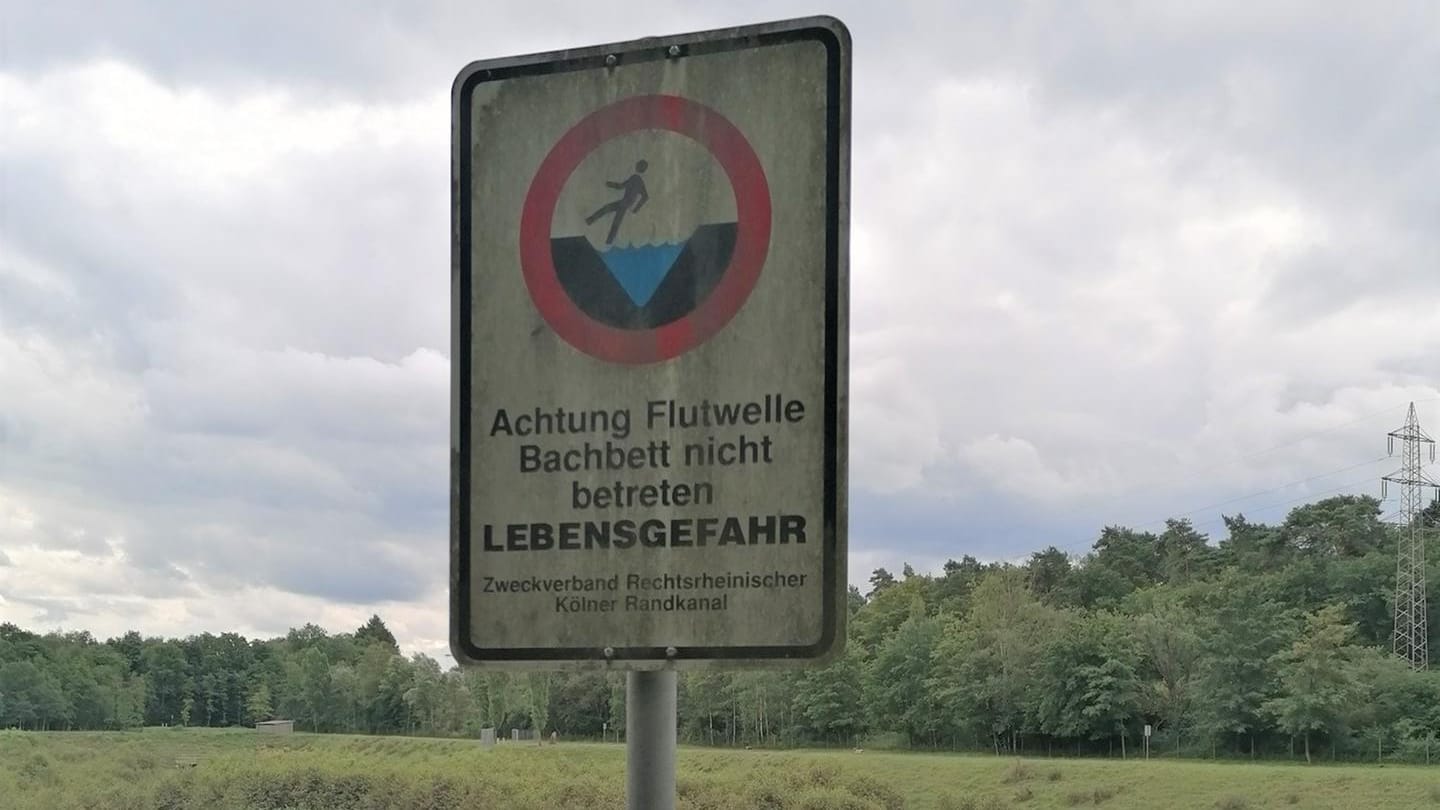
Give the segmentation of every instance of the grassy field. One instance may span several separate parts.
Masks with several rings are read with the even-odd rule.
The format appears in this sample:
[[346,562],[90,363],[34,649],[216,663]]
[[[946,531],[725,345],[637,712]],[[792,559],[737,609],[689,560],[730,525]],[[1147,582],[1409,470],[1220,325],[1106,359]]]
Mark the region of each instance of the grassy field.
[[[446,810],[586,808],[623,808],[623,746],[590,744],[504,744],[488,751],[468,741],[301,734],[263,738],[250,731],[152,729],[125,733],[0,733],[0,808],[7,810],[94,808],[134,810],[250,810]],[[1144,761],[1000,759],[977,756],[836,751],[769,752],[683,748],[679,760],[679,807],[695,810],[895,810],[994,810],[1001,808],[1219,809],[1268,808],[1318,808],[1382,810],[1440,807],[1440,769],[1409,766],[1322,766]]]

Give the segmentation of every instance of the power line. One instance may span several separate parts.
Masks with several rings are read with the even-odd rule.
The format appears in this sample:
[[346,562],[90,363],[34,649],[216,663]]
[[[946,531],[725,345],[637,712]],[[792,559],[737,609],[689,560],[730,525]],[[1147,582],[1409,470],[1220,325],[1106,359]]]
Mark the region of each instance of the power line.
[[[1255,459],[1273,452],[1295,446],[1319,436],[1327,435],[1346,428],[1404,408],[1405,404],[1398,404],[1367,413],[1336,425],[1308,432],[1282,443],[1251,453],[1218,463],[1182,470],[1183,475],[1169,477],[1157,480],[1152,480],[1140,488],[1101,497],[1093,500],[1091,504],[1108,504],[1121,499],[1155,491],[1165,485],[1171,485],[1193,479],[1204,473],[1211,472]],[[1440,401],[1440,396],[1416,401],[1423,404]],[[1103,517],[1096,515],[1096,521],[1103,521]],[[1332,472],[1315,477],[1324,477]],[[1243,496],[1240,500],[1254,496]],[[1202,507],[1199,511],[1212,507]],[[1152,525],[1148,523],[1139,526]]]
[[[1387,457],[1381,456],[1373,459],[1294,481],[1274,487],[1183,512],[1175,513],[1163,518],[1142,523],[1122,523],[1110,525],[1124,525],[1130,528],[1139,529],[1163,524],[1168,520],[1183,517],[1237,503],[1270,494],[1383,461]],[[1372,483],[1376,480],[1373,476],[1366,479],[1317,493],[1309,493],[1292,501],[1260,507],[1257,511],[1311,499],[1317,496],[1349,488],[1364,483]],[[1056,547],[1062,549],[1071,549],[1080,546],[1091,546],[1094,541],[1093,537]],[[1204,525],[1215,522],[1217,518],[1191,525]]]
[[1385,455],[1374,459],[1325,473],[1258,492],[1209,505],[1186,512],[1179,513],[1166,518],[1143,525],[1149,525],[1178,517],[1183,517],[1229,505],[1256,497],[1281,491],[1291,487],[1308,483],[1343,472],[1347,472],[1362,467],[1375,464],[1386,459]]
[[[1227,467],[1297,445],[1316,437],[1326,435],[1394,411],[1406,405],[1398,404],[1364,414],[1336,425],[1308,432],[1282,443],[1220,463],[1186,470],[1183,478],[1171,478],[1161,483],[1172,483]],[[1131,524],[1109,522],[1097,517],[1097,521],[1109,525],[1122,525],[1138,529],[1160,525],[1171,519],[1189,516],[1245,501],[1379,462],[1386,456],[1370,460],[1205,506],[1197,508],[1145,523]],[[1298,498],[1255,507],[1251,514],[1261,514],[1272,509],[1312,500],[1318,497],[1374,483],[1374,476],[1326,490],[1308,493]],[[1082,547],[1093,547],[1096,537],[1092,535],[1069,543],[1051,543],[1046,546],[1068,551]],[[1136,491],[1132,490],[1100,498],[1098,502],[1109,502],[1136,495]],[[1206,526],[1224,522],[1223,515],[1192,523],[1192,527]],[[1440,397],[1431,397],[1411,402],[1411,409],[1416,403],[1440,402]],[[1160,483],[1152,482],[1149,489],[1153,490]]]
[[[1312,502],[1319,497],[1341,492],[1359,486],[1373,486],[1376,480],[1373,476],[1329,489],[1310,493],[1290,500],[1277,502],[1256,507],[1250,514],[1258,515],[1273,509],[1289,506],[1301,503]],[[1194,526],[1207,526],[1223,522],[1225,516],[1222,515],[1192,524]]]

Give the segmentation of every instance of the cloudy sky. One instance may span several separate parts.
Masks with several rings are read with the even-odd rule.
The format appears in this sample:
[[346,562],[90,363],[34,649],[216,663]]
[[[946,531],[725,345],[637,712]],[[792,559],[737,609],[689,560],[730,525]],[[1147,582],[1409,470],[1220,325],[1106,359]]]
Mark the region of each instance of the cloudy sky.
[[379,610],[407,649],[442,654],[446,647],[450,81],[471,60],[818,13],[837,14],[854,34],[851,581],[862,584],[874,566],[937,568],[947,557],[1018,558],[1051,543],[1080,554],[1105,523],[1153,527],[1169,515],[1187,515],[1218,540],[1221,511],[1274,522],[1297,503],[1335,493],[1378,493],[1387,430],[1400,426],[1410,400],[1440,434],[1440,82],[1440,6],[1429,2],[663,3],[39,2],[0,0],[0,619],[28,627],[175,635],[208,630],[270,635],[310,620],[343,631]]

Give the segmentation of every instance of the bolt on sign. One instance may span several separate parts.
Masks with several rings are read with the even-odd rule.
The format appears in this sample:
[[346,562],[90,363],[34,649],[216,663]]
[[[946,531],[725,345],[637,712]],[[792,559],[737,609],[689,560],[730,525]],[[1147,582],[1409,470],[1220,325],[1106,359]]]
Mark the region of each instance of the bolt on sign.
[[849,37],[841,22],[815,18],[470,64],[457,76],[453,96],[452,650],[462,663],[531,667],[609,665],[622,668],[811,661],[834,655],[843,646],[845,610]]

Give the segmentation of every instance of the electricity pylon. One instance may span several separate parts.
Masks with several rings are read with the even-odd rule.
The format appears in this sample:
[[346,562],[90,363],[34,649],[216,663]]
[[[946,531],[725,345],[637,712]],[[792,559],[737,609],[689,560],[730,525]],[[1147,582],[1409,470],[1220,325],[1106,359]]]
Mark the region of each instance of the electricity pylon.
[[1422,516],[1424,495],[1428,489],[1440,487],[1426,476],[1422,463],[1422,447],[1427,447],[1431,463],[1435,460],[1435,442],[1420,426],[1413,401],[1404,427],[1388,433],[1389,452],[1393,455],[1396,439],[1402,443],[1402,468],[1382,478],[1382,498],[1387,484],[1392,482],[1401,488],[1394,616],[1393,652],[1416,670],[1428,670],[1428,640],[1426,559]]

